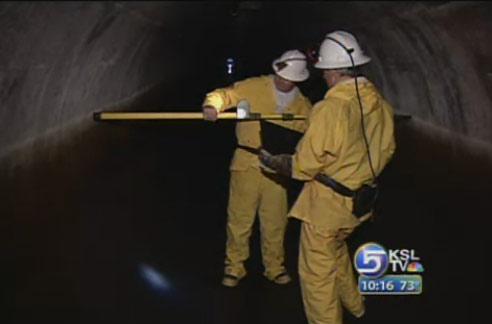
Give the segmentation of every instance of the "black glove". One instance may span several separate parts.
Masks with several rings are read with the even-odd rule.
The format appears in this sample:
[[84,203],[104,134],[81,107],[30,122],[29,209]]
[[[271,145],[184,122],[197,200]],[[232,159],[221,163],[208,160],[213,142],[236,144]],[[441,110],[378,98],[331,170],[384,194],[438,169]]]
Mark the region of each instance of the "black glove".
[[261,149],[260,151],[259,158],[262,165],[272,170],[274,170],[280,174],[291,178],[292,170],[292,155],[287,154],[272,155],[265,150]]

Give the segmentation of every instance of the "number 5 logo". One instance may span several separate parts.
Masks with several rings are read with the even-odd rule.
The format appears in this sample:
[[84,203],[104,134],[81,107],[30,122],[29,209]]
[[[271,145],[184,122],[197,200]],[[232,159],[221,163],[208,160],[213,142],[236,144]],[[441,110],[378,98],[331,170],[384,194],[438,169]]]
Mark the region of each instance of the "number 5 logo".
[[388,266],[388,257],[386,251],[383,247],[378,244],[374,243],[367,243],[360,247],[357,251],[354,258],[354,263],[357,271],[362,275],[366,277],[375,278],[379,277],[384,274]]

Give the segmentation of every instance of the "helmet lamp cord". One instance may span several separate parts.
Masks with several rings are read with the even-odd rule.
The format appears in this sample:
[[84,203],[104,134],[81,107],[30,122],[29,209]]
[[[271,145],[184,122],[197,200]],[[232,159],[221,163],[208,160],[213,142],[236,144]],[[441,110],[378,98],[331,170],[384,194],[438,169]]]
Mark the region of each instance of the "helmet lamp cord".
[[364,122],[363,109],[360,97],[358,86],[356,69],[354,61],[352,55],[352,51],[353,53],[354,49],[349,49],[345,47],[342,43],[335,39],[331,37],[327,37],[327,39],[329,39],[340,45],[348,54],[350,58],[355,77],[356,92],[359,104],[361,115],[361,122],[362,132],[367,151],[368,158],[371,170],[373,177],[373,184],[376,184],[377,182],[376,174],[375,174],[372,162],[369,146],[366,134]]

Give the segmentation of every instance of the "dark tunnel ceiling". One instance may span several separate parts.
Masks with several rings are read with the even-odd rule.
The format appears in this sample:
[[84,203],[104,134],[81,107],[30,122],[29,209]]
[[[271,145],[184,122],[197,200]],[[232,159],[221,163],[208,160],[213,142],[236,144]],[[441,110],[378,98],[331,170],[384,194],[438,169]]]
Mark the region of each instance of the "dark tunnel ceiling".
[[[199,16],[210,23],[224,13],[222,9],[226,8],[233,17],[249,12],[264,12],[272,17],[279,17],[287,23],[292,19],[300,16],[304,18],[308,15],[312,22],[329,20],[336,24],[346,21],[353,23],[358,20],[362,24],[372,21],[379,20],[396,15],[403,15],[407,13],[439,7],[450,2],[448,1],[364,1],[360,2],[348,1],[305,1],[298,2],[286,1],[265,2],[255,1],[225,2],[154,2],[148,3],[144,6],[139,2],[114,2],[118,6],[131,10],[148,18],[157,24],[173,24],[185,16],[198,18]],[[316,6],[316,10],[311,10],[310,6]],[[196,28],[196,25],[190,24],[190,27]],[[214,17],[213,12],[218,14]]]
[[[276,31],[280,33],[285,30],[289,30],[289,25],[298,25],[300,20],[306,29],[299,30],[305,34],[307,30],[313,29],[320,24],[328,27],[311,36],[313,40],[318,40],[319,36],[325,34],[330,28],[345,28],[354,29],[363,28],[382,21],[396,17],[403,17],[408,14],[414,14],[420,11],[437,9],[451,1],[321,1],[286,1],[264,2],[258,1],[222,2],[151,2],[144,5],[139,2],[126,2],[115,2],[116,6],[126,9],[148,20],[148,22],[162,27],[181,26],[179,30],[174,29],[174,33],[191,34],[202,24],[215,24],[220,20],[236,20],[232,23],[241,23],[241,17],[245,16],[249,19],[263,19],[258,23],[263,24],[270,20],[276,23]],[[183,18],[189,22],[185,26],[179,23]],[[310,35],[304,35],[309,39]]]

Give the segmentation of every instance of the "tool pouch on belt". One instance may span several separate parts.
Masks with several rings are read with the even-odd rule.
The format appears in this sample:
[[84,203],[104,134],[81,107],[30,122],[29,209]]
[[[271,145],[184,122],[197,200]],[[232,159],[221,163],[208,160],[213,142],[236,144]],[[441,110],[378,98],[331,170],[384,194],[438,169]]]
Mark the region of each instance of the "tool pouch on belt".
[[365,184],[360,188],[354,192],[353,201],[353,206],[352,213],[358,218],[366,214],[372,210],[375,204],[379,191],[377,185],[369,185]]
[[348,188],[327,175],[320,173],[315,176],[315,179],[334,190],[337,193],[346,197],[351,197],[353,202],[353,206],[352,213],[358,218],[366,214],[372,210],[374,206],[379,193],[378,188],[376,184],[365,184],[361,187],[355,191]]

